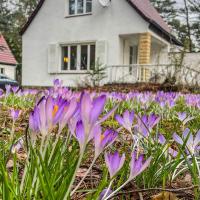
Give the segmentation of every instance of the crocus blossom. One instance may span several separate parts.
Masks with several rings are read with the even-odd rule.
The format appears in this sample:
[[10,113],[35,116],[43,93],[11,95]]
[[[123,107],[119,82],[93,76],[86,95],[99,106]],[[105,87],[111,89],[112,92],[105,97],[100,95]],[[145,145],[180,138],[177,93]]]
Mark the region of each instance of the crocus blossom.
[[187,128],[187,130],[186,128],[182,135],[182,139],[179,135],[175,133],[173,134],[173,138],[178,144],[183,145],[186,141],[186,149],[187,147],[186,152],[188,154],[192,154],[193,156],[196,152],[196,151],[200,149],[200,130],[199,130],[194,138],[193,134],[189,131],[191,130]]
[[194,117],[188,116],[186,112],[179,112],[178,114],[178,118],[183,124],[184,125],[188,122],[194,119]]
[[61,98],[53,99],[55,98],[49,97],[47,98],[43,97],[35,107],[33,112],[30,114],[29,121],[29,126],[34,132],[38,132],[39,131],[44,135],[46,135],[56,124],[60,122],[60,127],[63,128],[65,122],[67,122],[72,115],[75,110],[76,104],[77,103],[70,103],[67,101]]
[[[163,136],[165,135],[159,134],[158,138],[158,142],[163,145],[167,144],[166,143],[166,138]],[[176,157],[178,154],[178,152],[170,147],[168,147],[168,151],[169,153],[172,157]]]
[[130,164],[130,174],[129,179],[133,179],[141,173],[149,166],[152,159],[152,157],[148,158],[145,162],[144,159],[144,155],[140,155],[137,160],[137,153],[135,152],[132,153],[132,158]]
[[116,115],[116,117],[115,117],[119,124],[122,126],[131,133],[133,131],[131,131],[133,123],[134,117],[134,112],[129,112],[128,110],[124,112],[123,117],[119,116],[121,115]]
[[[101,96],[94,99],[92,99],[88,93],[83,93],[81,97],[80,106],[80,113],[81,123],[80,121],[77,127],[79,129],[76,135],[77,137],[81,135],[82,134],[84,134],[84,137],[83,137],[81,136],[82,140],[84,138],[84,144],[87,144],[90,140],[94,138],[94,134],[97,130],[98,128],[98,124],[102,123],[105,120],[116,110],[114,109],[103,117],[103,121],[101,118],[99,121],[99,117],[100,115],[103,111],[106,100],[106,96],[104,95]],[[80,144],[80,139],[79,142]]]
[[12,86],[11,88],[13,92],[13,93],[17,93],[19,89],[19,86]]
[[118,171],[122,168],[125,161],[125,155],[124,153],[121,157],[117,151],[113,154],[107,153],[105,153],[105,161],[109,171],[111,179],[116,175]]
[[115,131],[110,129],[108,129],[103,133],[101,133],[101,130],[99,126],[99,131],[94,134],[95,148],[95,157],[98,157],[101,152],[103,151],[106,146],[110,145],[114,142],[118,135],[119,134]]
[[183,122],[187,117],[187,113],[185,112],[179,112],[178,115],[178,119]]
[[138,121],[138,123],[137,127],[139,131],[144,137],[148,137],[148,136],[154,127],[154,126],[158,124],[160,120],[160,117],[153,114],[148,115],[150,116],[144,115],[140,118],[141,117],[137,117]]
[[77,108],[77,102],[75,98],[71,99],[69,102],[68,101],[65,105],[62,113],[61,114],[59,121],[59,126],[60,132],[64,127],[67,123],[68,123],[70,119],[73,115],[75,112]]
[[21,110],[16,110],[12,108],[10,110],[10,114],[14,122],[15,121],[19,118],[19,117],[21,113]]
[[107,188],[105,188],[100,194],[98,200],[102,200],[104,198],[110,195],[113,191],[111,189]]

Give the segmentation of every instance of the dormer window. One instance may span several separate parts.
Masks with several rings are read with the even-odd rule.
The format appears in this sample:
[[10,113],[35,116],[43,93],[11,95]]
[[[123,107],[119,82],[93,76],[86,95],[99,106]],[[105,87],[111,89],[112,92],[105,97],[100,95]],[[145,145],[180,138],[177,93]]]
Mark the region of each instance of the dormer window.
[[87,14],[92,12],[92,0],[69,0],[69,15],[76,15]]

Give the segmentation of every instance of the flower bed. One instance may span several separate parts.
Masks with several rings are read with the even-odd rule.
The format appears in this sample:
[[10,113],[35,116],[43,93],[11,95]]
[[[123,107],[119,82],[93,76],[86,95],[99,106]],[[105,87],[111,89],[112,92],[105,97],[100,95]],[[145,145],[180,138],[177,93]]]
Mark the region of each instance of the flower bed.
[[61,81],[55,79],[53,88],[41,91],[15,88],[7,86],[6,92],[0,91],[0,119],[1,127],[0,138],[1,166],[0,174],[1,180],[0,199],[95,199],[99,200],[116,199],[152,199],[174,199],[178,198],[187,199],[199,199],[199,181],[200,171],[199,167],[200,133],[200,94],[190,94],[155,92],[131,92],[127,93],[113,92],[74,92],[67,88],[63,87]]

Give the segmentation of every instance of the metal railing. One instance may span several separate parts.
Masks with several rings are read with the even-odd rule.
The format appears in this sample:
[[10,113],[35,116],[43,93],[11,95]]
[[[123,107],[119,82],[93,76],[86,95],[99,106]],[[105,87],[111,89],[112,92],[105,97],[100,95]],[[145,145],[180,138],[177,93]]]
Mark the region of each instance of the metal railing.
[[153,81],[153,79],[154,79],[159,82],[163,80],[157,80],[159,75],[159,79],[163,79],[166,75],[173,72],[174,70],[172,65],[142,65],[135,64],[131,65],[116,65],[110,66],[108,67],[109,73],[109,82],[112,83],[127,83],[146,82]]

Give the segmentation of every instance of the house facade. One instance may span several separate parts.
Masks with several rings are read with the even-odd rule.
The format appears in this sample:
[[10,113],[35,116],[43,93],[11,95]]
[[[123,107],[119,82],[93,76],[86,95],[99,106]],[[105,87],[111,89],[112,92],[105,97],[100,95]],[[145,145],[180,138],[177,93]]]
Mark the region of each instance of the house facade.
[[[127,72],[130,76],[126,78],[132,80],[137,76],[130,66],[140,66],[140,71],[136,72],[140,74],[140,81],[147,81],[150,77],[150,72],[148,66],[156,64],[168,64],[168,53],[172,44],[181,45],[171,34],[170,29],[150,3],[149,0],[112,0],[107,6],[103,6],[99,0],[40,0],[39,4],[21,31],[23,44],[22,79],[23,86],[50,86],[55,78],[62,79],[65,85],[70,86],[76,86],[83,83],[88,77],[88,71],[93,69],[98,65],[106,67],[105,71],[108,77],[103,80],[103,84],[109,82],[115,70],[115,79],[120,80],[122,74]],[[115,68],[117,66],[117,73]]]
[[0,35],[0,74],[4,74],[5,75],[11,79],[15,80],[16,78],[16,70],[17,62],[8,45],[3,35]]

